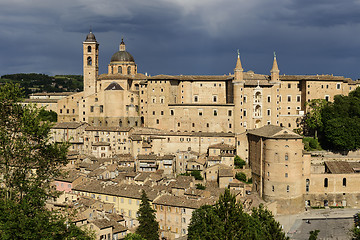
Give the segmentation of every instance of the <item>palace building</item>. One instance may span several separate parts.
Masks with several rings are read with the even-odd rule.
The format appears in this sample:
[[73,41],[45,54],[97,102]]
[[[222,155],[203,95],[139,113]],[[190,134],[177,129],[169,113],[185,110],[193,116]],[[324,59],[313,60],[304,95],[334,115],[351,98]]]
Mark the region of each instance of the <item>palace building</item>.
[[306,111],[305,102],[315,99],[320,98],[332,101],[335,95],[341,94],[346,95],[353,89],[357,87],[358,83],[342,76],[322,75],[281,75],[278,65],[276,56],[274,56],[271,70],[269,75],[257,74],[252,71],[244,71],[238,53],[234,73],[229,75],[182,75],[178,76],[166,75],[149,76],[137,72],[137,66],[134,58],[126,49],[124,41],[121,41],[118,52],[114,53],[109,64],[107,73],[99,75],[99,64],[98,60],[99,46],[94,34],[90,32],[83,43],[83,59],[84,91],[60,99],[57,104],[58,122],[85,122],[94,126],[137,127],[147,127],[176,132],[217,132],[241,134],[247,130],[261,127],[270,124],[282,126],[292,129],[299,127],[299,121]]

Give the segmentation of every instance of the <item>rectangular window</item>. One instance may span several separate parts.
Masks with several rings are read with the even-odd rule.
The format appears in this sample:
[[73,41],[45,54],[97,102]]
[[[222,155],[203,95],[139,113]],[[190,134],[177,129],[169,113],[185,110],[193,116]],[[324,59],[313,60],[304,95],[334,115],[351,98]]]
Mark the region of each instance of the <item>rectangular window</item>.
[[91,106],[90,108],[90,112],[94,112],[94,106]]
[[271,114],[271,110],[269,109],[267,109],[267,115],[270,116]]
[[232,116],[232,110],[228,110],[228,116]]
[[103,105],[100,105],[100,113],[103,113]]
[[341,85],[342,84],[338,83],[337,82],[336,89],[341,89]]
[[198,96],[194,96],[194,102],[198,102]]
[[218,113],[216,109],[213,110],[213,115],[216,116],[217,116]]
[[291,96],[289,94],[287,97],[287,101],[290,102],[291,102]]
[[213,97],[213,102],[217,102],[217,96],[215,94]]
[[267,102],[269,102],[270,104],[271,100],[271,96],[267,96]]
[[297,102],[300,102],[301,100],[301,96],[299,95],[297,95]]
[[244,110],[243,112],[244,118],[246,115],[246,110]]
[[174,110],[170,110],[170,115],[174,116],[172,115],[174,115]]

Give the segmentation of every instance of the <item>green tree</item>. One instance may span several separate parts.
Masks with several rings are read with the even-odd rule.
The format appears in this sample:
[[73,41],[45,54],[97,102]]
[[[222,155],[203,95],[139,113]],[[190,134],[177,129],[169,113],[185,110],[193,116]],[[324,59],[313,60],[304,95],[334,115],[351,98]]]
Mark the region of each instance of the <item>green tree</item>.
[[136,233],[148,240],[158,240],[159,238],[159,223],[156,221],[155,210],[151,207],[150,202],[144,190],[143,189],[141,199],[141,203],[138,212],[138,217],[139,225],[137,229],[136,228]]
[[42,121],[57,122],[57,113],[51,110],[49,111],[42,108],[39,113],[39,116]]
[[355,227],[351,230],[352,232],[352,239],[355,240],[360,240],[360,228]]
[[251,215],[255,220],[256,221],[260,222],[261,229],[262,235],[264,235],[266,240],[267,239],[287,239],[284,232],[283,233],[282,228],[280,224],[274,218],[272,214],[269,210],[265,209],[263,205],[260,205],[259,208],[254,208]]
[[140,235],[135,233],[129,233],[131,234],[127,234],[125,238],[125,240],[147,240]]
[[204,205],[192,213],[192,217],[188,229],[188,239],[191,240],[209,239],[220,240],[224,239],[223,237],[225,234],[224,226],[217,213],[214,207],[209,205]]
[[51,181],[56,177],[62,174],[61,169],[67,162],[66,155],[68,144],[49,143],[49,134],[51,125],[48,121],[43,122],[39,116],[40,110],[32,106],[24,106],[20,104],[22,95],[22,91],[18,85],[6,84],[0,87],[0,201],[0,237],[3,239],[69,239],[73,238],[82,239],[91,239],[91,236],[71,223],[68,223],[66,218],[61,215],[49,210],[45,208],[45,203],[48,198],[56,197],[56,194],[51,187]]
[[342,151],[346,151],[355,150],[360,148],[360,101],[360,88],[357,89],[349,93],[349,96],[345,96],[339,95],[335,96],[334,102],[327,105],[322,109],[321,113],[323,125],[321,142],[323,147],[334,150]]
[[323,125],[322,117],[321,113],[322,109],[329,103],[324,99],[314,99],[309,102],[306,102],[305,105],[308,109],[306,114],[303,119],[304,129],[304,133],[314,133],[315,139],[317,139],[317,135],[318,131],[322,129]]
[[316,240],[320,231],[321,230],[316,230],[308,232],[310,233],[309,240]]
[[209,239],[222,239],[226,240],[231,239],[271,239],[277,240],[288,239],[282,231],[279,223],[275,221],[271,213],[261,206],[258,208],[254,208],[251,215],[244,212],[241,204],[237,202],[235,196],[231,194],[229,189],[226,189],[224,194],[220,195],[219,199],[214,206],[206,205],[203,206],[193,212],[190,224],[188,228],[188,239],[192,240]]
[[234,157],[234,164],[235,168],[241,168],[246,165],[246,162],[237,155]]

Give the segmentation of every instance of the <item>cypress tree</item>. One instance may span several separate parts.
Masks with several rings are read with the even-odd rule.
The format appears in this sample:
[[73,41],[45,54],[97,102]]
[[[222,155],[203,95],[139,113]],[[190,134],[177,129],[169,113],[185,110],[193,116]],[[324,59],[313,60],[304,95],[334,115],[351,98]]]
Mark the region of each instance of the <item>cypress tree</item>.
[[147,240],[158,240],[159,238],[159,224],[156,220],[155,212],[157,212],[150,206],[150,202],[144,190],[143,189],[141,199],[141,203],[138,212],[138,217],[139,225],[137,229],[136,228],[136,233],[140,235]]

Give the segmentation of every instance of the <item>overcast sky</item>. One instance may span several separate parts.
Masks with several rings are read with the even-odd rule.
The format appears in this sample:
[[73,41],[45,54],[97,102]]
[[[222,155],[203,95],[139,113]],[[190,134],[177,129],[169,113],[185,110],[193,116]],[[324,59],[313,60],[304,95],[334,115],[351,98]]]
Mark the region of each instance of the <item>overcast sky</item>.
[[123,35],[127,50],[134,56],[139,72],[152,74],[192,74],[221,75],[233,72],[237,55],[236,50],[240,50],[242,64],[245,71],[251,70],[263,74],[269,74],[272,64],[273,54],[275,50],[281,74],[328,74],[341,75],[357,80],[360,76],[360,1],[349,0],[187,0],[44,0],[0,0],[0,75],[24,72],[33,72],[51,74],[82,74],[82,44],[91,26],[100,46],[100,73],[105,73],[113,53],[117,51]]

